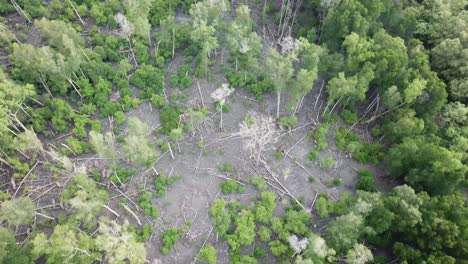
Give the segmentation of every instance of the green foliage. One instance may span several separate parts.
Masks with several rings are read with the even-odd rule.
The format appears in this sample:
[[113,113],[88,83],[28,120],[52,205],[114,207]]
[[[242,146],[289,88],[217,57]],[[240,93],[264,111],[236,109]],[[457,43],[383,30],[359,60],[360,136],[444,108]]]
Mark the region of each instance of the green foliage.
[[324,123],[323,123],[315,130],[314,137],[315,140],[317,145],[317,149],[319,150],[323,150],[327,149],[328,145],[327,141],[327,137],[329,126],[328,124]]
[[151,98],[154,93],[160,95],[163,93],[164,85],[164,73],[163,71],[152,66],[146,64],[142,64],[138,70],[136,70],[129,82],[134,85],[138,88],[142,90],[140,96],[143,98]]
[[154,233],[154,229],[152,228],[150,224],[146,223],[139,229],[134,225],[130,225],[129,227],[129,231],[133,232],[136,236],[136,241],[139,242],[145,242],[149,240],[150,236]]
[[245,245],[249,245],[253,243],[255,236],[255,217],[253,213],[247,210],[244,210],[239,213],[235,219],[236,226],[232,234],[227,235],[227,241],[231,248],[231,252],[239,253],[241,246]]
[[254,185],[257,190],[261,191],[265,191],[267,187],[267,183],[266,182],[261,176],[255,175],[251,177],[251,183]]
[[341,115],[345,121],[345,122],[349,124],[353,124],[357,122],[358,120],[357,113],[355,112],[351,112],[350,110],[344,109],[341,113]]
[[273,215],[273,213],[276,207],[275,201],[276,197],[274,193],[270,192],[262,192],[261,196],[261,200],[256,203],[254,208],[253,210],[255,214],[255,220],[261,223],[269,223]]
[[375,164],[379,162],[383,157],[382,147],[379,143],[368,144],[361,141],[358,135],[342,127],[336,130],[335,137],[338,150],[343,150],[347,149],[350,154],[352,158],[362,163],[371,163]]
[[316,150],[312,150],[309,154],[308,158],[309,158],[310,161],[314,161],[318,159],[319,155],[319,152]]
[[230,179],[231,180],[226,180],[220,183],[220,187],[223,193],[224,194],[239,193],[243,192],[244,190],[243,186],[239,184],[236,180]]
[[32,252],[35,259],[45,255],[48,263],[61,263],[69,261],[73,263],[89,263],[101,260],[101,254],[94,250],[97,246],[96,242],[89,236],[84,233],[78,231],[70,225],[56,225],[53,230],[52,234],[48,237],[43,233],[38,233],[31,241],[33,248]]
[[192,69],[190,66],[186,65],[181,65],[183,66],[180,66],[177,72],[177,74],[172,75],[171,78],[170,83],[172,87],[189,88],[192,84],[192,80],[190,76],[188,75],[192,74]]
[[162,244],[160,249],[161,253],[166,254],[170,251],[178,240],[182,237],[183,233],[181,229],[177,227],[171,227],[162,234]]
[[334,166],[335,166],[336,162],[333,158],[334,157],[327,157],[329,158],[321,159],[320,162],[320,167],[323,168],[330,168]]
[[328,218],[329,217],[328,204],[328,200],[324,197],[322,196],[317,199],[315,207],[317,212],[320,217],[324,218]]
[[298,123],[298,118],[294,116],[288,116],[284,117],[281,117],[279,121],[280,125],[284,128],[290,129],[295,125]]
[[[130,263],[143,264],[146,258],[146,250],[143,243],[137,241],[137,239],[130,229],[127,221],[126,220],[122,226],[113,221],[103,217],[99,224],[98,234],[95,240],[98,250],[105,252],[105,258],[109,260],[109,262],[114,263],[122,262],[128,260]],[[71,242],[69,245],[73,245]]]
[[168,107],[163,107],[160,112],[160,119],[162,126],[161,131],[164,133],[168,133],[179,126],[180,114],[180,110],[174,107],[166,106]]
[[5,201],[0,204],[0,218],[7,221],[11,225],[16,226],[28,224],[32,224],[35,213],[35,205],[32,200],[28,197],[20,197],[14,199]]
[[121,184],[126,183],[129,181],[129,177],[135,174],[138,171],[135,169],[130,169],[123,167],[117,166],[113,168],[113,173],[110,178],[112,182],[113,182],[116,184]]
[[334,249],[339,252],[343,252],[352,247],[356,242],[361,235],[363,227],[363,220],[362,216],[350,213],[339,217],[333,222],[327,226],[327,243]]
[[125,141],[122,147],[124,155],[133,162],[142,165],[149,166],[159,157],[160,153],[155,150],[150,140],[147,135],[148,128],[146,123],[144,123],[135,117],[130,117],[128,120],[127,134],[125,138]]
[[370,192],[375,192],[376,190],[374,179],[374,178],[370,170],[366,169],[361,169],[359,172],[358,176],[358,180],[356,184],[356,189],[359,190]]
[[152,195],[152,193],[147,191],[146,191],[141,195],[140,200],[140,205],[142,209],[143,209],[145,214],[154,218],[157,218],[159,215],[159,211],[157,207],[151,203]]
[[25,247],[21,247],[16,245],[16,240],[13,232],[6,228],[0,226],[0,263],[16,263],[25,264],[32,263],[32,259],[30,249]]
[[390,150],[388,159],[390,172],[394,177],[405,177],[405,181],[419,190],[423,189],[432,194],[444,194],[451,193],[465,179],[467,167],[460,162],[460,155],[436,144],[433,141],[419,137],[414,138],[405,138],[401,144],[396,145]]
[[162,175],[158,175],[155,181],[155,184],[156,196],[159,197],[165,194],[169,186],[172,186],[178,178],[178,177],[169,177]]
[[212,264],[216,264],[217,262],[217,251],[211,244],[207,244],[204,248],[200,250],[199,254],[197,256],[197,260],[200,261]]
[[227,162],[226,162],[223,164],[218,166],[218,170],[221,172],[223,172],[227,174],[231,173],[233,172],[233,168],[231,163]]
[[258,229],[257,234],[259,239],[263,242],[269,242],[271,239],[271,231],[268,227],[264,226],[262,226]]
[[289,248],[287,244],[284,243],[279,240],[273,240],[275,241],[271,241],[269,244],[270,249],[273,255],[278,257],[283,255],[288,252]]
[[62,198],[65,204],[70,206],[75,212],[75,218],[83,223],[85,227],[92,228],[96,223],[96,219],[104,205],[107,203],[108,195],[106,191],[97,188],[96,182],[85,174],[77,174],[72,180],[70,184],[62,193]]
[[225,238],[230,228],[231,224],[231,218],[229,214],[226,210],[226,204],[225,200],[221,199],[215,199],[211,207],[210,212],[215,221],[214,228],[215,231],[219,234],[221,238]]

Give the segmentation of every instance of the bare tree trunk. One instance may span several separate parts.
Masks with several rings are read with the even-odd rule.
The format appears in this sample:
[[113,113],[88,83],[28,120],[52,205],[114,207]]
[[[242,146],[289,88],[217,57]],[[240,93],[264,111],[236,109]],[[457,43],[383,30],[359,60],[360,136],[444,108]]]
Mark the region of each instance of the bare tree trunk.
[[84,28],[85,24],[78,12],[73,4],[70,0],[67,0],[68,2],[71,6],[78,18],[83,26]]
[[276,118],[279,119],[279,114],[280,104],[281,94],[281,90],[278,89],[277,94],[277,107]]
[[174,58],[175,54],[175,29],[173,26],[172,31],[172,58]]
[[175,157],[174,157],[172,149],[170,143],[169,142],[167,143],[170,154],[172,159],[175,159]]
[[339,103],[343,97],[341,96],[334,105],[330,111],[330,115],[334,110],[335,108]]

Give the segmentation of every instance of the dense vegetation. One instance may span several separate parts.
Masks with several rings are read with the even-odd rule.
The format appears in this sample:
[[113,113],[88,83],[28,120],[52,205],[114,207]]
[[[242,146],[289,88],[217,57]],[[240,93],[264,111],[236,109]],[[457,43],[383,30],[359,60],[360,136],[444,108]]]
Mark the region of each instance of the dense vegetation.
[[[244,89],[261,101],[269,94],[276,98],[273,115],[281,128],[291,132],[298,124],[297,111],[304,102],[317,106],[315,98],[306,96],[312,92],[323,99],[323,107],[315,108],[321,120],[307,136],[314,146],[307,157],[324,169],[336,167],[336,161],[324,153],[331,145],[363,164],[384,164],[387,177],[394,177],[400,185],[381,193],[370,170],[360,169],[355,194],[344,193],[337,202],[325,193],[317,195],[312,212],[307,212],[299,200],[291,199],[283,213],[274,212],[280,199],[261,175],[253,175],[249,183],[234,179],[235,170],[227,160],[216,172],[224,178],[219,187],[223,196],[242,194],[251,183],[258,193],[246,204],[222,198],[215,199],[210,206],[213,232],[228,244],[230,263],[259,263],[268,254],[279,263],[460,263],[468,262],[468,209],[466,199],[468,148],[468,0],[399,0],[353,0],[255,1],[243,4],[220,0],[106,0],[0,1],[0,62],[0,162],[2,171],[0,197],[0,263],[31,263],[44,260],[48,263],[146,263],[145,243],[154,231],[131,207],[140,208],[148,222],[161,216],[154,200],[168,193],[179,177],[160,175],[153,166],[163,155],[182,151],[184,138],[209,117],[207,106],[191,107],[183,91],[197,84],[199,79],[212,80],[215,66],[227,81],[214,97],[220,117],[220,131],[223,127],[223,113],[229,110],[224,100],[236,89]],[[34,199],[27,179],[43,179],[49,175],[56,182],[43,188],[60,188],[57,204],[61,210],[52,215]],[[160,235],[162,254],[168,254],[190,228],[191,223],[166,228]],[[127,113],[147,101],[159,113],[160,127],[154,127]],[[136,204],[123,192],[136,174],[150,175],[154,171],[157,176],[147,176],[149,186],[138,186]],[[217,249],[206,239],[194,258],[199,262],[214,263],[218,262]],[[91,153],[103,164],[101,170],[91,170],[77,160]],[[183,64],[169,75],[170,62],[181,56]],[[246,117],[247,128],[255,127],[255,119]],[[218,65],[220,53],[228,57],[226,64]],[[167,95],[167,86],[183,93]],[[330,187],[340,185],[340,178],[326,184]],[[163,139],[152,141],[152,134],[164,135]],[[367,141],[355,129],[366,130]],[[329,223],[318,229],[319,218]],[[388,257],[372,254],[383,251]],[[267,27],[274,31],[265,36]],[[196,144],[203,150],[203,140]]]

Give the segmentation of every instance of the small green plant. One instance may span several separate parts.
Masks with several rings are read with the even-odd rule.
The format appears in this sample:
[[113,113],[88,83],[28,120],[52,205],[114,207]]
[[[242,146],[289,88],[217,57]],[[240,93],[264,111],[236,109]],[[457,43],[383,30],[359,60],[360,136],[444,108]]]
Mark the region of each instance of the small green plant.
[[317,201],[315,206],[317,213],[320,217],[325,218],[329,217],[328,202],[328,201],[325,197],[321,196],[323,197],[319,197]]
[[323,159],[321,160],[320,163],[321,168],[329,168],[333,167],[336,163],[334,159],[331,157],[327,157],[329,158]]
[[271,231],[268,227],[264,226],[262,226],[258,229],[257,234],[259,239],[263,242],[269,242],[271,239]]
[[298,118],[294,116],[287,116],[285,117],[281,117],[279,121],[280,124],[283,128],[290,129],[295,125],[298,123]]
[[174,182],[179,178],[177,177],[171,177],[171,178],[161,175],[156,178],[155,182],[156,196],[159,197],[165,194],[167,190],[168,187],[174,184]]
[[361,190],[369,192],[375,192],[376,190],[374,179],[374,178],[371,171],[367,169],[361,169],[359,172],[358,176],[358,180],[356,185],[356,189],[359,190]]
[[162,234],[162,244],[160,249],[162,254],[167,254],[173,247],[178,240],[182,237],[183,233],[181,229],[177,227],[171,227]]
[[312,183],[316,181],[315,177],[311,176],[308,177],[308,182]]
[[116,184],[120,184],[127,183],[129,179],[129,177],[137,172],[137,170],[133,169],[128,169],[124,167],[120,167],[118,165],[115,169],[114,167],[114,172],[111,176],[111,181]]
[[349,124],[353,124],[358,121],[357,113],[355,112],[353,112],[347,109],[344,109],[341,113],[341,115],[345,121],[345,122]]
[[154,218],[156,218],[159,216],[159,212],[157,207],[151,204],[152,194],[151,192],[146,192],[148,191],[144,192],[140,198],[140,205],[143,210],[144,210],[145,214]]
[[133,232],[135,235],[137,241],[140,242],[146,242],[154,232],[154,230],[149,224],[145,223],[139,230],[138,227],[134,225],[130,225],[129,227],[129,231]]
[[221,182],[220,186],[223,193],[224,194],[230,194],[235,192],[240,193],[244,191],[244,188],[236,181],[232,179],[228,180],[226,180],[222,182]]
[[327,187],[335,187],[340,185],[341,183],[341,179],[339,178],[335,178],[327,182],[326,183]]
[[267,185],[266,181],[260,176],[256,175],[252,177],[251,182],[255,187],[257,190],[262,191],[266,190],[267,186]]
[[317,150],[313,150],[309,153],[309,157],[308,155],[310,161],[314,161],[318,159],[319,155],[319,152]]
[[197,260],[211,264],[216,264],[217,262],[217,252],[215,248],[210,244],[207,244],[204,248],[200,250],[199,254],[197,256]]
[[276,153],[275,151],[275,159],[279,160],[280,159],[282,158],[283,154],[281,151],[277,151]]
[[233,168],[231,164],[232,163],[226,162],[223,164],[218,166],[218,170],[221,172],[229,174],[230,173],[233,171]]
[[167,142],[166,142],[162,139],[158,139],[156,142],[156,144],[160,149],[163,152],[165,152],[169,150],[169,146],[168,146]]
[[329,126],[327,123],[323,123],[317,128],[314,134],[314,137],[317,145],[317,149],[320,150],[325,150],[328,146],[326,135],[328,134]]

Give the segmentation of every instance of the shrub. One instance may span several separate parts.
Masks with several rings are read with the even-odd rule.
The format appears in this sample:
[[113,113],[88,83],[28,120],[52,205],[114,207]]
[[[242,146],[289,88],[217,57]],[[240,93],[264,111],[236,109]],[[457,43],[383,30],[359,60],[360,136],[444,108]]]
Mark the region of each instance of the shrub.
[[162,235],[162,244],[160,249],[162,254],[167,254],[172,248],[177,241],[181,238],[182,234],[181,230],[177,227],[172,227],[165,231]]
[[327,218],[329,216],[328,205],[328,200],[324,197],[319,197],[317,201],[315,207],[317,212],[319,216],[323,218]]
[[172,130],[177,128],[180,118],[180,114],[179,110],[175,107],[163,107],[160,112],[160,120],[162,125],[162,129],[161,129],[163,133],[170,133]]
[[280,125],[285,128],[289,129],[291,128],[298,123],[298,118],[294,116],[289,116],[285,117],[281,117],[279,121]]
[[200,250],[199,254],[197,256],[197,260],[199,261],[206,262],[212,264],[216,264],[217,262],[217,252],[215,248],[210,244],[207,244],[204,248]]
[[149,192],[144,192],[140,198],[140,205],[142,209],[143,209],[145,214],[150,216],[154,218],[157,218],[159,215],[158,208],[155,206],[151,204],[152,194]]
[[358,121],[357,113],[355,112],[349,111],[351,110],[344,109],[341,113],[341,115],[345,121],[345,122],[349,124],[353,124]]
[[269,242],[271,239],[271,231],[268,227],[264,226],[262,226],[258,229],[257,233],[258,237],[259,237],[260,241],[265,242]]
[[327,123],[323,123],[317,128],[314,135],[315,141],[316,141],[318,150],[325,150],[328,146],[327,139],[326,137],[329,129],[329,125]]
[[374,178],[371,172],[367,169],[362,169],[359,171],[358,180],[356,185],[356,189],[359,190],[361,190],[369,192],[375,192],[376,190],[375,184],[374,182]]
[[260,176],[256,175],[252,177],[251,182],[255,187],[257,190],[262,191],[266,190],[267,186],[267,185],[266,181]]
[[319,152],[317,150],[313,150],[309,153],[309,157],[308,155],[310,161],[314,161],[318,159],[319,155]]
[[114,172],[110,179],[113,182],[116,184],[120,184],[128,182],[129,178],[128,180],[129,177],[137,172],[137,170],[133,169],[128,169],[124,167],[116,167],[118,168],[114,168]]
[[323,159],[321,160],[320,163],[321,168],[329,168],[333,167],[336,163],[334,159],[331,157],[327,157],[329,158]]
[[130,80],[130,83],[134,85],[140,89],[142,89],[141,97],[146,98],[150,98],[154,94],[162,94],[163,91],[164,73],[163,71],[152,66],[146,64],[142,64],[140,68],[136,70],[134,74]]
[[341,183],[341,179],[339,178],[335,178],[331,180],[326,183],[327,187],[335,187],[340,185]]
[[156,196],[162,196],[166,192],[168,187],[174,184],[178,177],[171,177],[171,178],[161,175],[157,177],[155,182]]
[[223,193],[224,194],[230,194],[236,192],[241,193],[239,192],[243,192],[244,188],[238,183],[235,180],[231,179],[230,180],[226,180],[221,183],[220,186]]
[[218,166],[218,170],[221,172],[226,173],[231,173],[233,170],[231,163],[227,162],[226,162],[223,164]]

